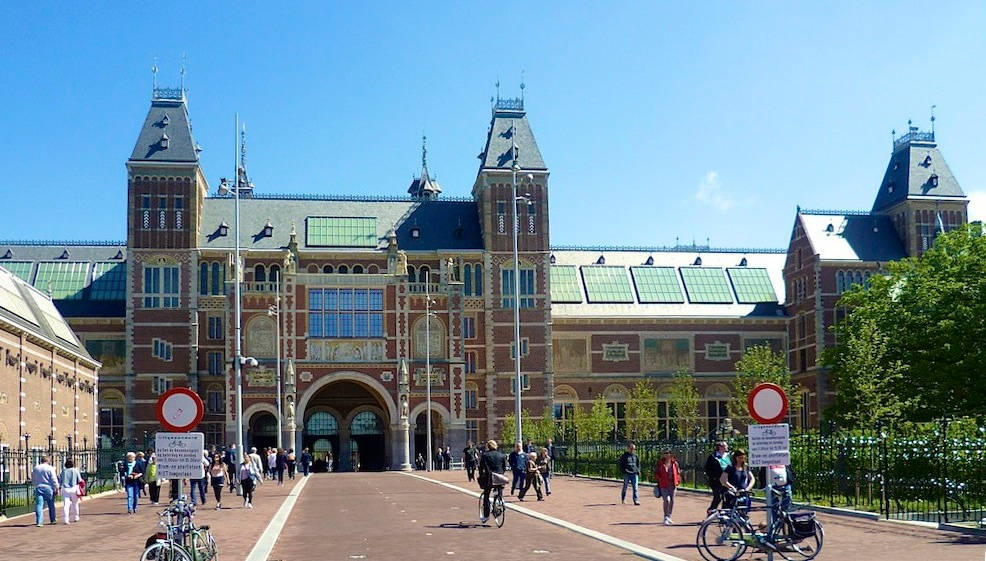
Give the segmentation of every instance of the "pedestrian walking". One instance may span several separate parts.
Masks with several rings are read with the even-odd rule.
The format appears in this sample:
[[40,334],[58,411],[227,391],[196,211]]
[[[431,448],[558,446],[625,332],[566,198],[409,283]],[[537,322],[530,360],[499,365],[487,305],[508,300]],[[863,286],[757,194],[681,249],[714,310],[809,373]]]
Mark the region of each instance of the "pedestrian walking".
[[478,472],[478,482],[483,490],[483,512],[480,521],[484,523],[488,520],[490,513],[490,495],[494,488],[497,495],[502,501],[503,489],[506,480],[507,458],[498,449],[497,443],[493,440],[488,440],[486,444],[486,450],[479,459]]
[[334,458],[331,450],[326,453],[325,462],[326,460],[326,466],[327,472],[334,472]]
[[311,466],[313,462],[313,458],[308,448],[304,448],[300,457],[299,462],[301,466],[302,471],[304,478],[309,476]]
[[251,451],[248,457],[253,467],[254,471],[257,475],[255,479],[255,485],[259,485],[263,483],[263,474],[267,472],[263,467],[262,457],[257,452],[257,447],[251,447]]
[[268,449],[267,453],[268,469],[268,479],[275,480],[277,468],[276,465],[277,451],[272,447]]
[[140,465],[136,460],[136,454],[129,451],[126,455],[126,461],[120,466],[120,479],[123,481],[127,497],[127,504],[128,514],[136,514],[138,507],[138,500],[140,495],[141,479],[144,474],[139,471]]
[[537,462],[540,474],[542,479],[545,492],[545,495],[551,495],[550,486],[550,468],[551,470],[549,452],[548,447],[542,447],[537,456]]
[[295,453],[293,449],[288,449],[286,456],[286,464],[289,480],[295,480],[296,464],[296,457]]
[[452,455],[450,446],[446,446],[442,455],[443,464],[445,470],[451,470]]
[[522,450],[522,443],[516,442],[513,449],[508,458],[509,464],[512,471],[513,479],[511,485],[511,495],[513,495],[516,489],[522,489],[524,485],[524,481],[526,469],[526,458]]
[[229,482],[230,492],[233,493],[236,491],[236,478],[232,476],[236,471],[241,458],[235,444],[231,444],[222,457],[223,462],[225,465],[227,475],[227,481]]
[[549,465],[549,476],[554,473],[555,452],[552,438],[548,438],[546,443],[546,447],[548,451]]
[[620,470],[623,475],[623,485],[621,493],[621,503],[625,504],[625,500],[628,486],[632,486],[632,497],[634,505],[639,506],[638,488],[640,467],[639,463],[639,459],[635,453],[635,445],[630,443],[619,461],[619,466]]
[[717,509],[723,499],[724,487],[720,482],[722,473],[730,464],[730,460],[727,452],[728,448],[726,442],[720,441],[716,443],[716,449],[710,454],[705,463],[704,470],[708,484],[713,494],[712,501],[706,513],[710,514]]
[[425,468],[425,460],[423,454],[419,453],[418,453],[416,458],[415,461],[415,465],[418,470],[424,470]]
[[536,451],[531,439],[529,437],[523,447],[523,451],[528,454]]
[[69,524],[71,520],[78,522],[80,518],[79,504],[80,496],[80,483],[83,479],[80,471],[74,467],[74,462],[70,459],[65,462],[63,471],[60,476],[61,493],[63,504],[63,515],[65,524]]
[[56,524],[55,505],[54,498],[60,487],[57,475],[53,466],[50,465],[46,457],[43,456],[39,458],[39,463],[32,469],[32,481],[35,491],[35,505],[36,525],[39,527],[43,526],[43,510],[46,504],[49,512],[50,524]]
[[158,466],[155,453],[151,452],[149,455],[149,461],[146,470],[145,477],[147,481],[149,489],[149,496],[150,504],[155,505],[159,504],[161,483],[158,479]]
[[443,458],[443,450],[440,446],[434,456],[434,460],[433,469],[440,472],[443,468],[444,463]]
[[[755,484],[755,478],[752,472],[747,465],[745,450],[738,448],[732,452],[730,460],[730,465],[725,468],[720,478],[720,483],[725,489],[735,494],[743,493],[747,493],[752,490]],[[735,498],[724,495],[723,499],[724,505],[728,508],[732,508]],[[749,507],[750,503],[749,497],[747,496],[742,499],[746,506]]]
[[[146,470],[148,463],[147,459],[143,451],[138,451],[136,454],[136,461],[138,462],[141,474],[146,474]],[[146,478],[142,476],[140,483],[140,491],[142,495],[147,496],[147,483]]]
[[533,485],[538,501],[543,501],[542,482],[537,461],[537,453],[533,452],[525,454],[526,458],[525,463],[526,467],[525,472],[525,484],[518,497],[518,501],[523,501],[527,493]]
[[284,450],[278,447],[275,458],[275,462],[278,485],[283,485],[284,477],[284,473],[287,467],[287,457]]
[[657,484],[656,488],[657,494],[662,500],[664,518],[663,525],[673,525],[672,516],[676,491],[681,482],[680,469],[677,459],[671,451],[667,450],[662,455],[655,468],[655,480]]
[[208,474],[217,504],[215,508],[218,510],[222,509],[221,502],[223,488],[226,482],[227,467],[221,455],[217,454],[213,457]]
[[203,450],[201,461],[203,469],[203,478],[193,478],[189,479],[191,500],[193,506],[197,506],[196,497],[196,493],[198,493],[199,503],[204,506],[207,503],[206,496],[208,481],[208,471],[210,468],[211,462],[208,450]]
[[248,509],[252,509],[253,492],[255,488],[255,482],[263,477],[261,473],[257,471],[254,463],[245,457],[238,469],[238,475],[243,496],[244,508]]
[[476,456],[476,449],[472,441],[469,440],[466,447],[463,450],[462,458],[464,467],[467,473],[467,480],[471,482],[474,480],[474,474],[476,466],[477,457]]

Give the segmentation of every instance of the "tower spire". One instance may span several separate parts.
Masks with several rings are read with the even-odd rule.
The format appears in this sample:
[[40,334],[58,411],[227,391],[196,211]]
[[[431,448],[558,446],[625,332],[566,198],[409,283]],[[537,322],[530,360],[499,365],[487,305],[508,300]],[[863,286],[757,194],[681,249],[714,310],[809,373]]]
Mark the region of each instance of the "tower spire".
[[935,129],[935,118],[934,111],[936,107],[937,106],[933,104],[930,108],[930,112],[931,114],[930,118],[931,126],[931,130],[932,134],[934,133]]
[[[427,152],[426,143],[426,136],[423,132],[422,137],[422,166],[423,170],[425,170],[427,166],[426,159]],[[426,172],[422,171],[423,175]]]
[[182,60],[180,68],[180,90],[183,97],[185,90],[184,86],[184,82],[186,59],[186,55],[183,51],[182,56]]
[[157,64],[157,58],[155,55],[154,60],[152,67],[152,86],[153,90],[157,90],[157,75],[159,70]]

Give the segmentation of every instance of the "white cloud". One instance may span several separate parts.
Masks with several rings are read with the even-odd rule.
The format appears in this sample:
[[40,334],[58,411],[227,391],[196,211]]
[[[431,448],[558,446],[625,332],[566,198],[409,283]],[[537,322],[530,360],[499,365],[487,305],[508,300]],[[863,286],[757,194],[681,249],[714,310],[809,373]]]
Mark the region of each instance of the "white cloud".
[[734,201],[723,192],[722,185],[718,172],[713,170],[708,172],[699,184],[695,195],[695,199],[718,210],[723,211],[727,210],[734,205]]
[[968,193],[969,202],[968,209],[969,221],[975,221],[977,220],[986,222],[986,191],[976,191]]

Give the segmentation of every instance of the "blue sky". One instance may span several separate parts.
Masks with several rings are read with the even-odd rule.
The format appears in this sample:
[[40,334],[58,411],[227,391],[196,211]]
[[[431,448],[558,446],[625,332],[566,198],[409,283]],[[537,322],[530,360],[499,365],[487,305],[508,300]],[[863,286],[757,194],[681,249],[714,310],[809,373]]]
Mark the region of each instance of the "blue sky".
[[147,8],[131,3],[99,8],[6,2],[0,9],[0,164],[4,213],[0,233],[4,239],[123,239],[125,235],[125,166],[149,104],[152,60],[157,56],[161,85],[176,85],[182,53],[187,53],[186,85],[196,138],[203,147],[202,164],[212,186],[232,169],[234,111],[247,123],[250,174],[261,192],[402,195],[420,164],[420,135],[429,135],[429,165],[449,196],[468,196],[475,177],[497,78],[504,96],[515,95],[524,70],[528,116],[550,171],[551,242],[558,244],[658,245],[707,240],[718,246],[785,247],[797,204],[812,208],[870,208],[889,155],[892,129],[905,130],[908,117],[926,129],[931,105],[936,104],[938,142],[953,172],[974,201],[974,216],[986,216],[986,169],[980,164],[986,143],[985,42],[986,2],[681,3],[456,3],[323,3],[283,5],[168,2]]

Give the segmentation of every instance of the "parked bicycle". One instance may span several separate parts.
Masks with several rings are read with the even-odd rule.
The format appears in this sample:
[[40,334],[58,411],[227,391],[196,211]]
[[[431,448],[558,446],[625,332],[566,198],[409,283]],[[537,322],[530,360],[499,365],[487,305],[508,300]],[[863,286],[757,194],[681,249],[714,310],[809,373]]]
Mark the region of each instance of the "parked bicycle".
[[751,510],[764,510],[768,507],[757,508],[751,507],[748,493],[727,493],[732,504],[730,508],[716,510],[705,519],[700,526],[696,538],[696,546],[703,558],[709,561],[735,561],[753,547],[756,551],[772,551],[788,561],[807,561],[815,558],[821,550],[824,538],[822,524],[815,519],[815,513],[810,511],[790,512],[781,506],[787,504],[789,498],[785,491],[771,487],[770,492],[776,496],[771,525],[755,528],[748,517]]
[[217,545],[208,525],[196,526],[193,521],[195,509],[184,496],[172,502],[167,508],[159,513],[159,531],[147,539],[141,561],[218,561]]

